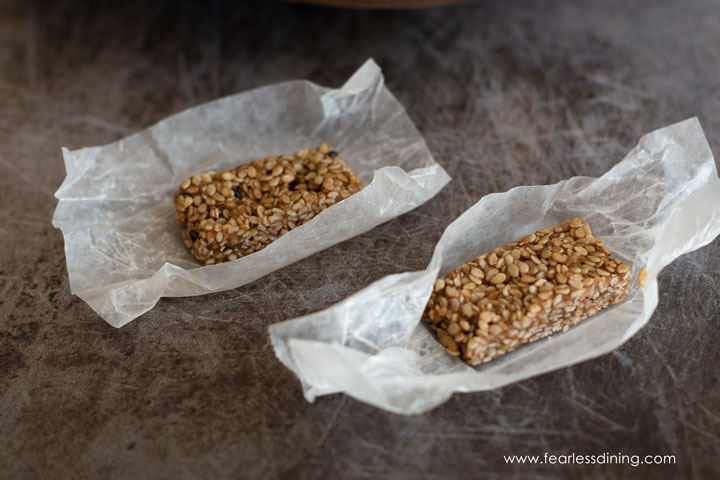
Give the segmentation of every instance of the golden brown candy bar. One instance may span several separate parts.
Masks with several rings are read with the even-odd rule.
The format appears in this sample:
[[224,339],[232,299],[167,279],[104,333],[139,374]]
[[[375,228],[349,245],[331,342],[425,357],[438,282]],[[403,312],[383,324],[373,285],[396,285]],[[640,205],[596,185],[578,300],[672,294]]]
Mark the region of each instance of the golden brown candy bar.
[[202,173],[184,180],[174,198],[177,222],[183,227],[183,236],[186,245],[201,264],[210,265],[233,260],[260,250],[290,230],[307,222],[323,210],[361,190],[362,186],[355,174],[330,146],[323,144],[317,148],[301,150],[291,155],[273,156],[255,160],[226,171]]
[[555,332],[564,331],[602,309],[625,299],[632,276],[631,269],[619,260],[610,258],[610,251],[593,236],[589,225],[577,217],[550,228],[545,228],[479,257],[437,280],[423,316],[424,320],[437,332],[439,342],[454,356],[461,355],[464,361],[473,366],[487,362],[522,345],[548,336]]

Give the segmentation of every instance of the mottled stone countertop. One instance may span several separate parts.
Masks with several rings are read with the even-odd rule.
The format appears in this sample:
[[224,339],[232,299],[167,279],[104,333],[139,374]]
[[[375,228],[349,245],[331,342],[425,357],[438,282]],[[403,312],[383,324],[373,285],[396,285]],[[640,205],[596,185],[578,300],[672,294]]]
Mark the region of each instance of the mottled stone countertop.
[[[720,477],[720,240],[677,260],[659,275],[660,303],[648,326],[611,354],[494,391],[459,395],[426,415],[400,418],[338,394],[306,403],[295,376],[275,359],[266,330],[273,323],[325,308],[386,274],[424,268],[444,227],[484,195],[524,184],[546,184],[577,175],[598,176],[621,159],[645,132],[697,115],[716,154],[720,152],[720,5],[715,1],[498,0],[417,11],[357,11],[270,2],[199,2],[151,1],[99,2],[1,0],[0,5],[0,431],[0,478],[373,478],[396,479],[500,478],[512,474],[528,478],[712,478]],[[69,290],[62,236],[50,223],[56,201],[53,195],[65,175],[60,149],[105,144],[144,128],[173,113],[221,96],[285,79],[302,78],[337,87],[369,56],[382,65],[388,86],[402,102],[453,181],[429,203],[374,230],[236,290],[202,297],[163,300],[151,311],[120,330],[110,327]],[[506,465],[504,454],[673,454],[678,463],[664,466]]]

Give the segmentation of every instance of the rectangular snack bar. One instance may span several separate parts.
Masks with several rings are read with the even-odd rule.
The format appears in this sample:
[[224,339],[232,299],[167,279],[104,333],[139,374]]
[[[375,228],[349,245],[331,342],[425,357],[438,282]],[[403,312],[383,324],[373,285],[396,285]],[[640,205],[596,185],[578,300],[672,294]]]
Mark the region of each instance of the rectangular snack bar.
[[631,269],[619,260],[610,258],[610,251],[593,236],[589,225],[577,217],[550,228],[545,228],[479,257],[437,280],[423,316],[424,320],[436,331],[439,341],[451,355],[459,356],[470,365],[485,363],[522,345],[548,336],[555,332],[564,331],[602,309],[625,299],[632,276]]
[[255,160],[226,171],[202,173],[184,180],[174,198],[177,223],[183,227],[183,237],[186,245],[201,264],[210,265],[233,260],[260,250],[290,230],[307,222],[323,210],[361,190],[362,186],[355,174],[330,146],[323,144],[316,148],[301,150],[292,155],[273,156]]

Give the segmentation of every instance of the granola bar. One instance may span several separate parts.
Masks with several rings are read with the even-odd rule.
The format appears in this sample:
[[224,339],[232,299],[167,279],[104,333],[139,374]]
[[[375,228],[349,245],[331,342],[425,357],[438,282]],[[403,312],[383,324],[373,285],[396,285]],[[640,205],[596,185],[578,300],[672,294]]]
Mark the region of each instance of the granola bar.
[[595,239],[589,225],[577,217],[550,228],[545,228],[479,257],[437,280],[423,316],[424,320],[436,331],[439,341],[451,355],[459,356],[470,365],[485,363],[522,345],[548,336],[555,332],[564,331],[606,307],[623,301],[627,295],[629,282],[633,279],[630,268],[617,259],[610,258],[610,252],[599,240]]
[[177,223],[183,227],[183,239],[195,258],[204,266],[233,260],[260,250],[290,230],[307,222],[323,210],[361,190],[362,185],[351,169],[330,146],[323,144],[316,148],[301,150],[291,155],[272,156],[255,160],[226,171],[202,173],[184,180],[174,198]]

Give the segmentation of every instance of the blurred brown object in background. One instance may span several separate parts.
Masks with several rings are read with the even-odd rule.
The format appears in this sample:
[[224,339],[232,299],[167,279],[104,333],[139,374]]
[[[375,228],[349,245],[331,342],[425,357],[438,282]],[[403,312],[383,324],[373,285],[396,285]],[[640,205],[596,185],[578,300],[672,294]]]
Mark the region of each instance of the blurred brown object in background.
[[468,2],[469,0],[286,0],[295,3],[306,3],[338,7],[356,8],[377,9],[396,9],[419,8],[423,8]]

